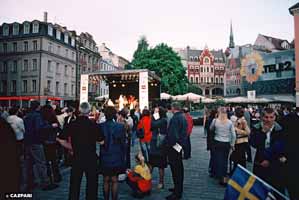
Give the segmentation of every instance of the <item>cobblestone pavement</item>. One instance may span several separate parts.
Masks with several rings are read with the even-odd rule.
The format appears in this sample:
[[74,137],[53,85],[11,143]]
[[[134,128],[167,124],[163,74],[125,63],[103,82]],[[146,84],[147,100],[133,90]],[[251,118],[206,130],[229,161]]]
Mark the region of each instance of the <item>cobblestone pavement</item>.
[[[196,126],[193,130],[191,137],[192,151],[192,158],[188,160],[184,160],[184,170],[185,174],[183,200],[212,200],[223,199],[225,188],[221,186],[219,186],[217,181],[209,177],[207,171],[208,168],[209,154],[206,150],[206,140],[203,136],[203,130],[202,126]],[[46,200],[50,199],[57,200],[61,200],[68,199],[68,193],[70,170],[65,168],[62,172],[63,176],[63,180],[55,190],[47,191],[35,190],[33,194],[34,199]],[[165,172],[165,189],[159,191],[156,189],[158,182],[158,170],[154,168],[153,175],[153,189],[151,195],[143,199],[146,200],[157,200],[164,199],[169,193],[168,188],[174,187],[173,186],[170,168],[168,167]],[[124,182],[119,184],[119,200],[128,200],[133,199],[130,188]],[[86,182],[84,177],[81,186],[81,199],[85,199],[85,186]],[[103,199],[102,186],[102,175],[99,178],[99,199]],[[132,157],[138,150],[137,145],[135,145],[132,151]]]

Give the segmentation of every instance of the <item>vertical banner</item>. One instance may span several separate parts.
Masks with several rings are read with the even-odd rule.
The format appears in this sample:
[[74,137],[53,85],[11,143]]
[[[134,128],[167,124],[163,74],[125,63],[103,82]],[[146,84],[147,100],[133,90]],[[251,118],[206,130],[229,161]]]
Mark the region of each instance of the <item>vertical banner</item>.
[[87,74],[83,74],[82,76],[81,74],[80,90],[80,105],[83,102],[88,102],[88,89],[89,75]]
[[148,72],[140,72],[139,75],[139,101],[140,109],[142,110],[146,107],[148,109],[149,109],[148,94]]

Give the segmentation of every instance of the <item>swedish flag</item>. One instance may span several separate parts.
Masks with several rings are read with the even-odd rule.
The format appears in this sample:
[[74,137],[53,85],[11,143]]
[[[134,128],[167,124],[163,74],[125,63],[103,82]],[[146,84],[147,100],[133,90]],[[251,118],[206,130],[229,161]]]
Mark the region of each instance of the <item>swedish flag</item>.
[[[256,200],[275,199],[274,195],[272,193],[275,189],[250,172],[241,166],[239,164],[228,183],[225,194],[224,200]],[[289,199],[287,198],[282,198],[285,199]]]

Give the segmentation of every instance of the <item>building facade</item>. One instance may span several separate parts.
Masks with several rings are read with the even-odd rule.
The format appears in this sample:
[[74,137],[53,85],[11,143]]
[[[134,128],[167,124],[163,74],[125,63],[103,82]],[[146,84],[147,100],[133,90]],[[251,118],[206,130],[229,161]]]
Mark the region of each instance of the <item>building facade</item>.
[[207,47],[203,50],[196,50],[188,48],[186,49],[187,61],[187,73],[189,82],[200,89],[202,95],[206,96],[211,97],[223,96],[223,88],[225,68],[225,56],[222,50],[215,51],[214,49],[210,51]]
[[0,96],[2,97],[1,104],[6,106],[13,105],[27,106],[30,99],[37,99],[43,101],[50,99],[55,100],[60,100],[62,104],[65,102],[75,100],[76,90],[76,36],[74,31],[69,31],[66,27],[46,22],[46,16],[44,22],[36,20],[30,22],[28,21],[21,23],[16,22],[11,24],[3,23],[0,27]]
[[129,64],[129,61],[122,57],[117,55],[110,50],[106,45],[105,43],[102,43],[99,50],[103,60],[104,60],[109,63],[113,64],[116,68],[120,69],[124,69],[127,64]]

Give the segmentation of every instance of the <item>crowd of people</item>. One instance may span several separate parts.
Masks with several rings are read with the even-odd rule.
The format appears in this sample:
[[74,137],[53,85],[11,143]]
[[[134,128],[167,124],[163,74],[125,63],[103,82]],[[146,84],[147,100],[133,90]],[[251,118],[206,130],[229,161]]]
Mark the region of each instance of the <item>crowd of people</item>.
[[[30,192],[36,188],[51,190],[59,186],[62,177],[60,171],[61,160],[65,166],[71,166],[71,172],[69,190],[69,199],[79,199],[82,176],[86,175],[86,199],[98,199],[98,178],[100,173],[103,177],[103,191],[104,199],[118,199],[118,181],[125,181],[132,190],[132,197],[141,198],[151,195],[151,191],[154,186],[159,190],[164,189],[164,179],[165,169],[170,166],[174,187],[168,189],[171,193],[165,199],[173,200],[182,198],[184,183],[184,168],[183,159],[191,159],[191,135],[193,127],[193,121],[188,109],[175,102],[166,107],[154,106],[151,110],[144,108],[141,113],[138,107],[130,110],[126,108],[118,110],[111,106],[106,106],[100,111],[90,106],[86,101],[77,108],[69,107],[60,110],[56,105],[47,104],[42,107],[38,101],[32,101],[28,109],[12,107],[8,110],[0,109],[1,145],[1,158],[6,159],[2,166],[0,189],[6,192]],[[289,107],[278,109],[267,108],[251,109],[236,107],[220,107],[206,110],[203,126],[207,140],[207,149],[210,153],[209,171],[210,177],[218,179],[221,186],[226,186],[229,177],[234,171],[238,164],[246,168],[248,162],[253,162],[253,173],[276,188],[283,194],[288,193],[291,199],[299,199],[298,188],[298,175],[297,171],[299,161],[296,149],[299,139],[296,133],[296,127],[299,122],[299,108],[293,110]],[[135,163],[131,163],[131,148],[138,144],[139,151],[135,157]],[[154,168],[158,168],[158,185],[152,186],[152,175]],[[251,153],[251,147],[257,151],[253,160]],[[96,145],[100,145],[99,152]],[[9,185],[5,180],[9,180]]]
[[[210,152],[209,172],[211,177],[218,179],[220,185],[226,186],[229,177],[234,171],[238,164],[246,168],[248,162],[253,162],[253,173],[276,189],[282,194],[290,197],[290,199],[299,199],[299,195],[298,190],[299,186],[298,181],[299,176],[296,170],[299,166],[299,157],[297,151],[299,136],[296,130],[299,123],[299,108],[293,109],[289,106],[274,109],[269,107],[255,109],[236,106],[238,107],[221,107],[217,110],[213,109],[209,110],[204,121],[204,127],[207,134],[207,148]],[[255,156],[252,160],[251,148],[255,149]],[[281,199],[280,194],[276,194],[276,199]]]

